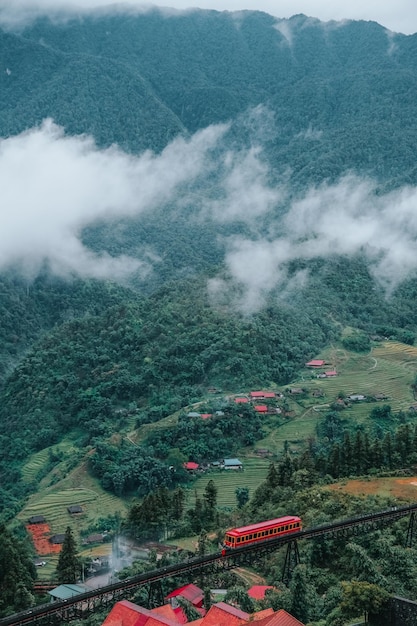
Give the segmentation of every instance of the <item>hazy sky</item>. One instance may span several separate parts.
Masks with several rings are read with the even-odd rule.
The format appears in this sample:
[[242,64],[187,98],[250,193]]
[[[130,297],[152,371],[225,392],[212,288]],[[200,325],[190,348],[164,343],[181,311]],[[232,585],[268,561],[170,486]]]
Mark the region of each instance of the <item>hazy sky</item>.
[[115,4],[129,4],[138,5],[151,4],[182,9],[198,6],[204,9],[229,10],[234,11],[244,9],[261,10],[279,17],[289,17],[300,12],[325,21],[332,20],[355,19],[373,20],[392,30],[408,34],[417,32],[417,3],[413,0],[245,0],[159,0],[149,3],[138,0],[16,0],[0,0],[0,9],[5,6],[17,7],[22,6],[33,8],[36,4],[55,9],[69,5],[87,8]]

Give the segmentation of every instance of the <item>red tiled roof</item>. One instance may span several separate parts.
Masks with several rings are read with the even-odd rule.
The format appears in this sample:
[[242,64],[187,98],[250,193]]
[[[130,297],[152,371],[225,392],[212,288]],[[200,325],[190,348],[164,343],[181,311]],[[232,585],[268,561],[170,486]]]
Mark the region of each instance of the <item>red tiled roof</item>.
[[314,359],[305,364],[307,365],[305,366],[318,367],[322,366],[325,364],[325,360],[320,360]]
[[220,602],[212,605],[208,612],[201,622],[201,626],[239,626],[248,622],[250,618],[249,614],[242,611],[223,602]]
[[152,612],[158,614],[158,616],[164,617],[179,623],[186,623],[181,619],[183,619],[179,612],[178,613],[174,610],[170,604],[166,604],[156,608],[152,609]]
[[251,391],[250,394],[251,398],[275,398],[275,394],[276,395],[274,392],[262,391]]
[[330,371],[326,371],[325,374],[327,376],[337,376],[337,372],[336,370],[332,370]]
[[187,600],[196,606],[201,606],[204,596],[203,590],[202,590],[197,586],[193,584],[188,584],[173,591],[166,596],[166,600],[180,596]]
[[186,624],[188,620],[181,606],[178,607],[173,609],[175,616],[177,620],[180,624]]
[[199,416],[203,419],[207,419],[213,416],[212,415],[211,413],[210,413],[204,413]]
[[273,589],[273,586],[263,585],[253,585],[247,592],[250,597],[257,600],[264,599],[265,595],[265,592],[269,589]]
[[268,410],[268,409],[267,405],[257,405],[253,407],[256,412],[262,413],[266,413]]
[[304,624],[294,617],[285,611],[286,610],[281,609],[272,616],[270,616],[256,622],[257,626],[304,626]]
[[199,464],[194,462],[187,462],[183,464],[183,467],[187,470],[195,470],[199,468]]
[[249,402],[248,398],[244,397],[238,397],[234,399],[235,404],[236,403],[247,403]]
[[258,621],[274,615],[274,611],[271,607],[266,609],[262,610],[255,613],[251,615],[251,620],[254,621]]
[[[179,623],[171,607],[168,608],[171,612],[172,618],[167,617],[161,614],[158,615],[157,610],[150,610],[146,609],[126,600],[124,600],[116,603],[104,622],[101,626],[178,626]],[[167,612],[163,606],[159,608],[160,613]]]

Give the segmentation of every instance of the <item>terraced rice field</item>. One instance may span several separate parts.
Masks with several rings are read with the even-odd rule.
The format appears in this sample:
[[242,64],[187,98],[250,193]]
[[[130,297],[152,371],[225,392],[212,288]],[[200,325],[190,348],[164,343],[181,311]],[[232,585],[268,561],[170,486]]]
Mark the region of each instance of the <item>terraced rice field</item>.
[[219,507],[227,509],[236,507],[236,498],[235,491],[237,487],[245,487],[249,488],[249,497],[253,496],[255,489],[265,480],[269,467],[270,461],[266,459],[245,458],[241,456],[239,457],[244,467],[243,471],[226,470],[221,470],[205,473],[194,482],[191,488],[187,490],[187,498],[186,502],[189,507],[194,506],[195,492],[201,497],[209,480],[213,480],[218,490],[217,497],[217,503]]
[[[317,374],[313,372],[304,372],[304,380],[300,384],[309,390],[309,398],[306,405],[318,405],[333,402],[340,391],[347,396],[353,394],[361,394],[371,398],[377,394],[383,394],[388,397],[382,402],[391,406],[394,411],[407,410],[415,401],[412,391],[411,386],[417,373],[417,347],[407,345],[396,342],[387,341],[374,346],[368,355],[360,355],[353,353],[347,353],[344,361],[337,368],[338,376],[334,378],[323,379],[311,378]],[[376,403],[371,404],[362,402],[353,404],[349,411],[358,421],[365,419]],[[313,390],[320,390],[325,394],[320,398],[310,398]]]
[[58,452],[62,452],[65,454],[70,454],[73,450],[73,442],[64,440],[60,444],[48,447],[32,455],[25,464],[22,469],[22,477],[25,482],[32,482],[36,481],[39,474],[48,464],[50,451]]

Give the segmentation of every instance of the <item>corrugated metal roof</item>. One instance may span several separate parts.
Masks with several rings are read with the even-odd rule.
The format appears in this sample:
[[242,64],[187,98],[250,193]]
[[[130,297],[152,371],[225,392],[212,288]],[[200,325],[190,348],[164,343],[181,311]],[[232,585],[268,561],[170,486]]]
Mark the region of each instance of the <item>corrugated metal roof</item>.
[[79,594],[84,593],[88,589],[84,586],[75,584],[62,584],[47,592],[54,597],[62,600],[71,598]]

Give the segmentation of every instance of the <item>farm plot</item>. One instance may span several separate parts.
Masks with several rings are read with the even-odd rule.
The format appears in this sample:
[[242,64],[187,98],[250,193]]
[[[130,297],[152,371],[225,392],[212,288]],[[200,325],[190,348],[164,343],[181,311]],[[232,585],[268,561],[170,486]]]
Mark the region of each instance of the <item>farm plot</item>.
[[187,490],[187,498],[186,502],[188,507],[194,506],[195,491],[201,497],[209,480],[213,480],[217,488],[217,503],[219,507],[228,508],[232,508],[236,507],[236,498],[235,491],[237,487],[247,487],[249,490],[249,497],[253,496],[255,489],[265,480],[269,467],[270,461],[263,459],[256,459],[240,457],[244,467],[244,471],[217,471],[209,472],[196,479],[191,488]]
[[39,556],[43,556],[60,553],[62,545],[58,544],[52,544],[49,540],[52,534],[49,524],[45,523],[40,523],[38,524],[29,524],[25,527],[30,534],[36,551]]
[[26,482],[33,482],[37,481],[39,475],[47,466],[49,462],[50,452],[57,453],[62,453],[66,454],[73,451],[73,443],[69,440],[65,440],[57,445],[51,446],[31,455],[27,462],[25,464],[22,469],[22,479]]
[[[390,405],[394,411],[407,410],[409,406],[415,402],[412,392],[411,385],[417,372],[417,348],[396,342],[386,342],[373,348],[372,352],[367,355],[359,355],[352,353],[346,353],[350,356],[340,366],[337,377],[325,379],[314,378],[310,372],[310,379],[303,378],[301,385],[308,390],[309,398],[304,404],[308,406],[315,404],[328,404],[333,402],[340,392],[347,396],[354,394],[361,394],[371,399],[378,394],[383,394],[387,397],[384,402]],[[366,419],[375,404],[367,402],[353,403],[348,413],[360,421]],[[312,392],[320,392],[324,394],[319,398],[311,398]]]
[[257,442],[257,447],[262,448],[267,448],[274,455],[278,455],[283,454],[285,442],[289,442],[291,446],[297,447],[300,443],[315,435],[317,423],[322,417],[323,413],[316,411],[314,407],[306,409],[300,406],[297,408],[302,414],[294,419],[290,418],[277,429],[272,429],[265,438]]
[[[39,499],[26,506],[19,515],[19,519],[26,519],[34,515],[42,514],[47,521],[53,533],[63,533],[68,526],[79,525],[83,515],[86,516],[90,507],[98,498],[98,494],[89,490],[81,489],[67,489],[46,494]],[[82,506],[83,512],[79,517],[71,516],[67,510],[67,506],[78,504]]]

